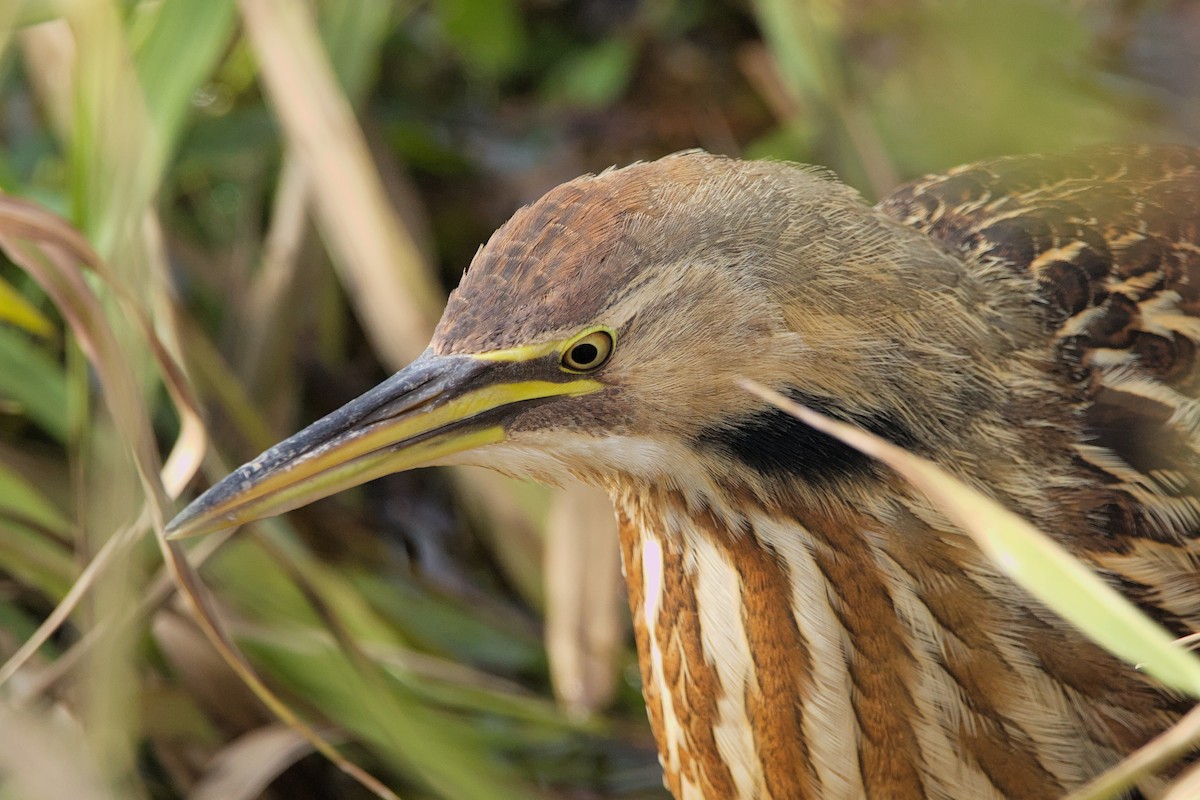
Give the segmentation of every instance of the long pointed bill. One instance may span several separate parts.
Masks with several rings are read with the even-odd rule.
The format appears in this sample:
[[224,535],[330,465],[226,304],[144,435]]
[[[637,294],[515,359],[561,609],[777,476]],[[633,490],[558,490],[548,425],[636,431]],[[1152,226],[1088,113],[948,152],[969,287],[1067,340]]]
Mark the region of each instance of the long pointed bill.
[[595,381],[562,373],[562,381],[537,379],[547,372],[532,368],[539,359],[459,355],[438,356],[429,352],[376,387],[240,467],[194,501],[167,526],[167,536],[175,538],[204,534],[282,513],[383,475],[425,465],[461,452],[505,439],[504,421],[518,408],[556,396],[587,394],[603,387]]

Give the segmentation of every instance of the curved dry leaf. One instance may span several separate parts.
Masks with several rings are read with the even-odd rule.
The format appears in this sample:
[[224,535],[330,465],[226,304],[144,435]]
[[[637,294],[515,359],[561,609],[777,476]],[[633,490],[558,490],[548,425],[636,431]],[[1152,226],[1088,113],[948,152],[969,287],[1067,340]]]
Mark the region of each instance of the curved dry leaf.
[[82,267],[90,267],[103,277],[107,275],[101,260],[79,233],[60,217],[30,202],[0,194],[0,246],[12,261],[29,273],[49,295],[67,321],[80,346],[95,369],[103,390],[106,404],[119,433],[130,449],[145,493],[153,502],[153,514],[159,527],[169,505],[161,482],[158,450],[148,412],[138,384],[108,323],[98,297],[84,279]]
[[108,564],[149,530],[152,522],[159,531],[170,507],[149,412],[99,300],[83,276],[90,269],[115,290],[150,345],[181,418],[181,436],[172,451],[172,467],[167,476],[177,494],[199,467],[205,433],[181,371],[156,338],[148,319],[120,291],[120,286],[81,234],[59,216],[31,202],[0,193],[0,249],[32,276],[54,301],[98,375],[108,409],[122,438],[130,448],[148,502],[138,520],[108,539],[61,602],[18,651],[0,669],[0,683],[7,681],[68,617]]
[[[81,234],[60,217],[28,201],[0,194],[0,248],[40,284],[58,307],[98,375],[105,401],[119,432],[130,448],[147,500],[139,520],[108,540],[73,588],[37,632],[0,671],[0,683],[11,676],[37,648],[63,622],[106,565],[152,526],[160,534],[170,505],[148,410],[95,293],[84,279],[83,268],[91,269],[107,283],[138,324],[160,367],[161,374],[183,422],[167,481],[179,492],[198,466],[203,449],[196,442],[205,435],[183,374],[155,334],[145,315],[123,295],[121,287]],[[397,796],[375,778],[340,755],[266,686],[223,630],[208,603],[203,585],[181,548],[159,536],[155,537],[176,585],[199,625],[232,669],[277,717],[294,729],[337,766],[380,797],[392,800]]]
[[206,768],[204,773],[189,795],[189,800],[253,800],[261,795],[274,779],[292,765],[313,751],[311,743],[295,730],[286,726],[277,724],[260,728],[240,737],[217,753]]

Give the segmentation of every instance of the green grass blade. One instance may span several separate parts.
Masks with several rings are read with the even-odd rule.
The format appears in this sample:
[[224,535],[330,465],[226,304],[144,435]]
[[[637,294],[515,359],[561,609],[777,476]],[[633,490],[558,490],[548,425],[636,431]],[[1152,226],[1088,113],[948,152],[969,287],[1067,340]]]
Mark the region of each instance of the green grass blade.
[[0,278],[0,322],[9,323],[37,336],[46,337],[52,336],[55,329],[53,323],[32,304],[6,281]]
[[165,3],[143,4],[134,18],[130,37],[134,43],[134,67],[143,90],[149,119],[154,131],[147,181],[155,185],[160,182],[162,170],[177,142],[191,107],[194,93],[212,74],[234,31],[234,0],[173,0]]
[[0,396],[19,405],[21,412],[58,441],[65,442],[69,432],[66,384],[62,366],[43,349],[34,345],[26,336],[10,328],[0,326]]

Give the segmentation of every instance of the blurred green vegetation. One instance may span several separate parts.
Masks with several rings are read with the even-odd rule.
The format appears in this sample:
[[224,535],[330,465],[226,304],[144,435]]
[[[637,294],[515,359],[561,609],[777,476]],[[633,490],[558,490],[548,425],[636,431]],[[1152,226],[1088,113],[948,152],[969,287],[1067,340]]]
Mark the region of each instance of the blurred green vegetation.
[[[424,345],[431,299],[450,289],[480,243],[517,207],[572,176],[688,148],[826,164],[873,199],[903,179],[980,157],[1120,141],[1196,140],[1200,134],[1200,11],[1194,2],[1102,1],[577,0],[318,0],[309,5],[269,0],[43,0],[0,4],[0,190],[60,214],[89,241],[105,267],[85,267],[64,227],[0,206],[0,644],[8,659],[75,589],[64,620],[5,670],[0,728],[46,744],[43,760],[0,756],[0,797],[351,797],[367,795],[278,721],[217,655],[175,591],[153,537],[178,471],[159,481],[157,463],[203,465],[189,492],[368,387]],[[541,582],[546,493],[473,474],[400,475],[198,549],[208,555],[199,574],[212,593],[211,614],[294,711],[405,798],[663,797],[630,647],[609,655],[617,681],[613,702],[588,718],[554,705],[541,616],[558,599]],[[205,422],[199,440],[170,372],[177,361]],[[352,251],[367,238],[385,262]]]

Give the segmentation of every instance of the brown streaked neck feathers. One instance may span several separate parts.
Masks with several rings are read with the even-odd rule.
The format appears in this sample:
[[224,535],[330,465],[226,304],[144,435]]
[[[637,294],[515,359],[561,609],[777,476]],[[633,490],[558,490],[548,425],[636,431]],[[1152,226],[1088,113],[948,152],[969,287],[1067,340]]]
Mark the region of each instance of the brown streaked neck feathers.
[[[677,797],[744,798],[1057,798],[1112,762],[1136,742],[1144,742],[1178,713],[1142,675],[1118,664],[1059,620],[1030,605],[1027,597],[997,573],[962,534],[932,528],[901,503],[890,515],[890,526],[876,516],[850,510],[829,514],[808,510],[786,515],[736,499],[738,512],[697,509],[677,493],[633,489],[617,496],[622,546],[645,694],[668,785]],[[1104,698],[1090,707],[1080,702],[1085,692]]]

